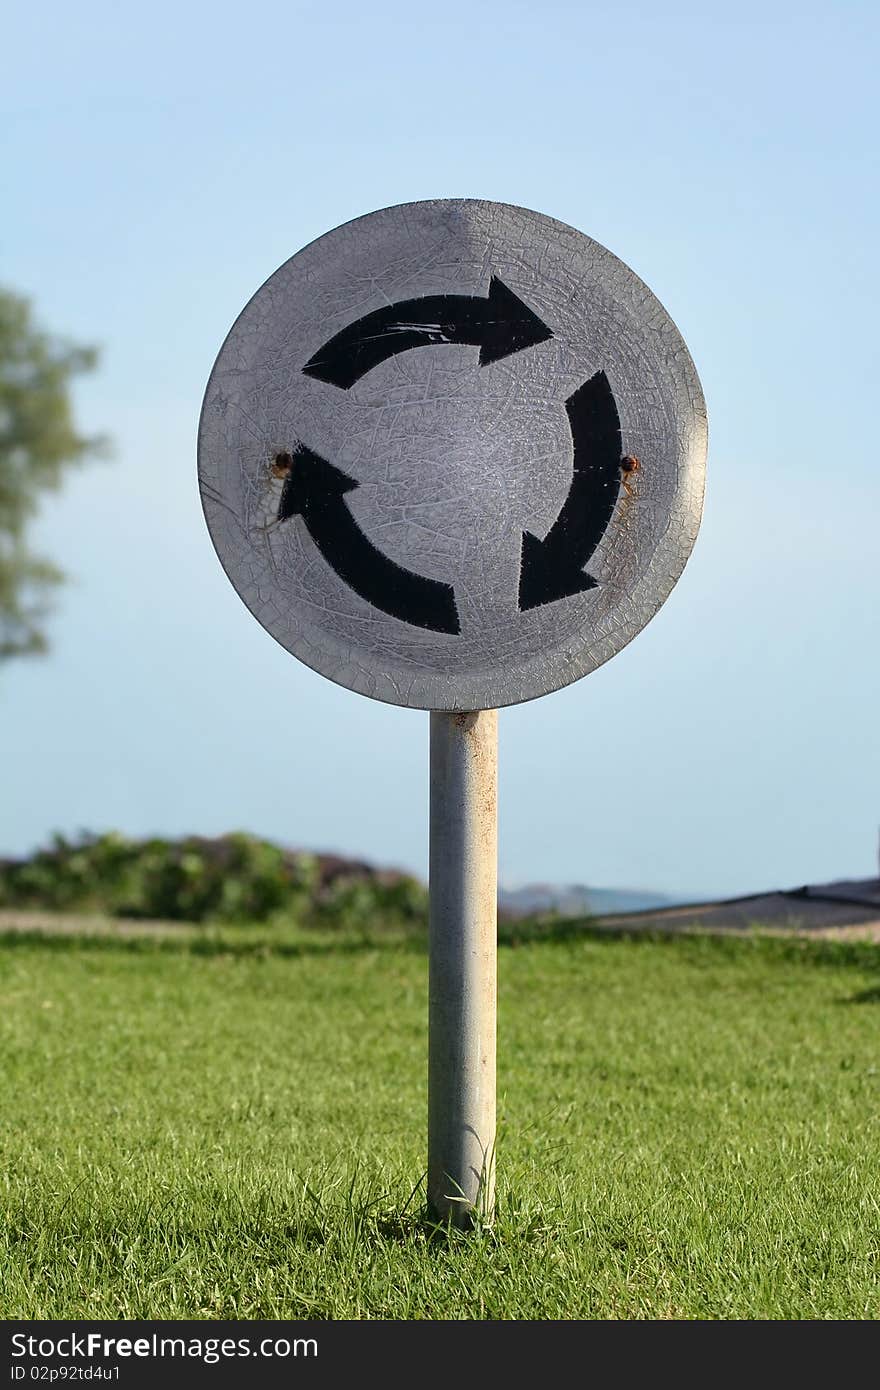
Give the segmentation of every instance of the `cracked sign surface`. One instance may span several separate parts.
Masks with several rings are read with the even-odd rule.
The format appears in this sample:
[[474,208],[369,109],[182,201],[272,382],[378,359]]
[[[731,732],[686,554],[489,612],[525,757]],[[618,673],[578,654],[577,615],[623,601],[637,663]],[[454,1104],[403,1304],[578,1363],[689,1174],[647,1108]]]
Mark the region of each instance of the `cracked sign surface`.
[[630,641],[664,602],[690,555],[700,521],[706,456],[706,414],[699,381],[684,342],[664,309],[631,270],[598,243],[549,217],[512,206],[462,198],[389,207],[333,230],[291,258],[261,288],[239,316],[221,350],[207,386],[198,437],[202,502],[215,549],[234,587],[263,626],[291,653],[340,685],[393,704],[439,710],[493,708],[542,696],[589,673]]

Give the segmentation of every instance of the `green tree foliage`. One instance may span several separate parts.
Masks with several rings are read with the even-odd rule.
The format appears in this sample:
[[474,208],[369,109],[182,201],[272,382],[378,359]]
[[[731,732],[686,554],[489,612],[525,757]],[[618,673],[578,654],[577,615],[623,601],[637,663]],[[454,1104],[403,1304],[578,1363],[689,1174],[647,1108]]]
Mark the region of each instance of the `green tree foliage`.
[[58,489],[66,470],[102,449],[104,441],[79,435],[73,417],[69,391],[71,378],[95,367],[96,350],[64,342],[42,331],[34,322],[29,300],[0,287],[0,659],[44,651],[47,645],[43,624],[50,607],[52,593],[65,575],[46,559],[31,552],[26,541],[27,524],[35,516],[42,493]]
[[427,921],[426,887],[410,876],[353,861],[284,849],[266,840],[239,832],[211,839],[194,836],[171,840],[158,837],[134,841],[114,832],[97,835],[82,834],[75,842],[56,835],[52,844],[23,861],[0,861],[0,907],[72,912],[98,911],[121,917],[241,923],[283,920],[324,927],[421,926]]

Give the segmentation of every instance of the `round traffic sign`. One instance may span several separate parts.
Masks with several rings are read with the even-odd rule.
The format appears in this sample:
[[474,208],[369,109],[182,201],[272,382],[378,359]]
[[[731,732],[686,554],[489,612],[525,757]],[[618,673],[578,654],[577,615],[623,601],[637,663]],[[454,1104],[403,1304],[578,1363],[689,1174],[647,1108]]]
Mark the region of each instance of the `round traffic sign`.
[[687,562],[700,523],[706,455],[706,409],[694,366],[679,332],[656,298],[626,265],[589,237],[549,217],[510,205],[452,198],[398,205],[355,220],[321,237],[281,266],[246,305],[220,351],[207,387],[199,430],[199,474],[205,517],[220,560],[240,596],[265,628],[292,654],[342,686],[387,702],[437,711],[493,708],[542,696],[591,672],[631,640],[663,603]]

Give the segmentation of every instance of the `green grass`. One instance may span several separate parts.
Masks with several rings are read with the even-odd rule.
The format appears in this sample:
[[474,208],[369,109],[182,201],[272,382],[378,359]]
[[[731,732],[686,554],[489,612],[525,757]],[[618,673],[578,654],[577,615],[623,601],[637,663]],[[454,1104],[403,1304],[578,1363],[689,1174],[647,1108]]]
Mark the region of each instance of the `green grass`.
[[434,1229],[422,1218],[426,1099],[426,960],[403,941],[307,940],[215,933],[204,938],[129,942],[8,936],[0,945],[0,1041],[3,1081],[0,1105],[0,1314],[6,1318],[561,1318],[864,1319],[879,1313],[880,947],[769,939],[575,939],[527,942],[500,952],[498,1210],[495,1227],[466,1234]]

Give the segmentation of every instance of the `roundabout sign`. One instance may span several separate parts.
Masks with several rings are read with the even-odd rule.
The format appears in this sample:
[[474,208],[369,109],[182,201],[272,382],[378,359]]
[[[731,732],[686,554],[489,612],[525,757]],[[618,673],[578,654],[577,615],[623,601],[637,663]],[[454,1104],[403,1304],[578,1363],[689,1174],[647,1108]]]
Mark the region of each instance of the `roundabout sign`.
[[276,271],[243,310],[222,347],[207,387],[199,433],[200,481],[206,520],[221,563],[248,608],[282,645],[317,671],[352,690],[400,705],[443,711],[493,708],[544,695],[590,672],[624,646],[662,605],[688,559],[701,517],[706,441],[705,407],[695,369],[674,323],[633,271],[591,239],[537,212],[475,200],[442,200],[396,206],[358,219],[319,238]]
[[199,429],[199,481],[208,530],[228,577],[252,613],[285,648],[316,671],[359,694],[431,712],[428,1205],[436,1216],[462,1225],[492,1213],[494,1189],[497,847],[497,708],[556,691],[594,670],[633,638],[664,602],[687,562],[700,523],[706,455],[706,411],[697,375],[684,342],[664,309],[633,272],[597,242],[550,217],[504,204],[456,198],[400,205],[357,219],[319,238],[280,267],[245,306],[223,345],[208,382]]

